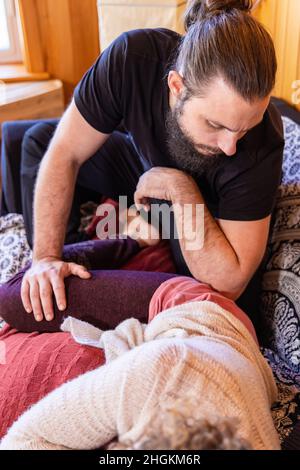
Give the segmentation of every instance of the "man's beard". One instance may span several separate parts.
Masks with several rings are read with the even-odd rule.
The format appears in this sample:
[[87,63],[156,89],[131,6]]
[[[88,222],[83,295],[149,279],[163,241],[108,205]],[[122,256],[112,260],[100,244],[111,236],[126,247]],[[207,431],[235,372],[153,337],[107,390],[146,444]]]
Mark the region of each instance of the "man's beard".
[[[178,120],[183,104],[182,102],[174,111],[169,110],[166,119],[167,145],[172,161],[177,169],[184,171],[193,177],[198,178],[211,171],[221,166],[224,162],[228,162],[228,157],[223,153],[219,153],[208,155],[203,154],[197,151],[191,138],[184,133],[179,125]],[[206,150],[211,151],[210,147],[203,146]]]

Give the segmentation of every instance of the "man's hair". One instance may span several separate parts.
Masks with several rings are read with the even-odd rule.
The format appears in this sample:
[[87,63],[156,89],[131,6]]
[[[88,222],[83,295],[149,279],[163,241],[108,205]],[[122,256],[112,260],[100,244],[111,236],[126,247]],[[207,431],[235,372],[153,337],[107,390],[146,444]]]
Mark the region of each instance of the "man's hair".
[[150,420],[146,428],[139,438],[134,441],[130,440],[124,440],[119,435],[119,440],[111,443],[106,448],[110,450],[222,450],[251,450],[252,448],[249,442],[242,438],[238,432],[238,421],[234,418],[214,416],[205,416],[202,411],[198,412],[199,405],[199,401],[192,397],[185,397],[185,399],[175,397],[161,405],[156,414]]
[[201,96],[206,86],[216,77],[220,77],[248,102],[267,97],[274,87],[277,68],[276,56],[273,42],[271,37],[262,24],[251,15],[252,0],[190,0],[184,16],[184,24],[186,33],[181,40],[172,69],[181,74],[186,90],[186,99],[191,96]]

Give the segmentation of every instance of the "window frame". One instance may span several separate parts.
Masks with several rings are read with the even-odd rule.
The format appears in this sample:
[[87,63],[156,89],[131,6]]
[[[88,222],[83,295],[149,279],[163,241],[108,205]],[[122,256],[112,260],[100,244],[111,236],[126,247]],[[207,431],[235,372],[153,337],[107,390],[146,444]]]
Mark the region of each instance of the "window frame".
[[15,0],[4,0],[5,7],[6,13],[6,18],[9,37],[10,44],[10,48],[5,50],[0,50],[0,65],[14,63],[22,63],[23,61],[21,47],[19,29],[17,13],[17,8]]

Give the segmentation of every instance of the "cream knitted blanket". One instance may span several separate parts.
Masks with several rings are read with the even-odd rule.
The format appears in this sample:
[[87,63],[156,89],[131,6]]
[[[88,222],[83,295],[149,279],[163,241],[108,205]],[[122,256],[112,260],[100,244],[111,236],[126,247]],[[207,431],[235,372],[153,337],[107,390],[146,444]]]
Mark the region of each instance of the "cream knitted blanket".
[[279,449],[280,445],[270,412],[270,406],[276,400],[277,390],[271,371],[249,331],[236,317],[211,301],[186,303],[164,311],[154,318],[148,326],[132,318],[124,321],[114,330],[103,332],[91,326],[70,318],[63,324],[63,329],[71,332],[77,341],[104,348],[107,364],[61,386],[24,413],[13,425],[1,443],[0,449],[88,449],[99,448],[118,435],[125,439],[137,439],[144,430],[152,416],[159,412],[159,402],[166,397],[184,398],[193,394],[199,403],[198,413],[235,417],[240,421],[239,435],[251,443],[253,449]]

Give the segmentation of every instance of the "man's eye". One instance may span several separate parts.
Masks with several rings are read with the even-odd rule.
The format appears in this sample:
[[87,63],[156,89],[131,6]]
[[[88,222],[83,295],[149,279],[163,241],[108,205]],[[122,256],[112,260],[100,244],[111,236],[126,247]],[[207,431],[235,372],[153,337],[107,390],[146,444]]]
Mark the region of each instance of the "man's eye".
[[222,128],[222,127],[214,125],[208,121],[207,122],[208,126],[213,129],[216,130],[221,130]]

